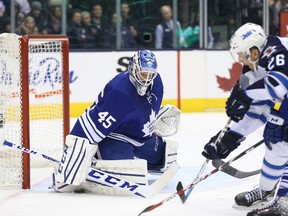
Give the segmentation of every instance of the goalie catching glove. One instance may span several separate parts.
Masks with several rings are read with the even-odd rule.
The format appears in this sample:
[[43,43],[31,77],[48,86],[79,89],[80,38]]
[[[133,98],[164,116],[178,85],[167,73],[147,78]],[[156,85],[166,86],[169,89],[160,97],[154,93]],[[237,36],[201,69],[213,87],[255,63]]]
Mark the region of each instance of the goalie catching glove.
[[178,131],[181,114],[181,111],[176,107],[172,105],[165,105],[161,107],[158,114],[155,125],[155,134],[162,137],[165,137],[173,135]]
[[219,141],[218,143],[215,143],[221,131],[218,132],[218,134],[211,138],[209,142],[204,146],[204,150],[201,154],[208,159],[214,160],[217,159],[223,159],[227,157],[232,151],[236,149],[245,138],[241,135],[233,131],[230,130],[229,129]]

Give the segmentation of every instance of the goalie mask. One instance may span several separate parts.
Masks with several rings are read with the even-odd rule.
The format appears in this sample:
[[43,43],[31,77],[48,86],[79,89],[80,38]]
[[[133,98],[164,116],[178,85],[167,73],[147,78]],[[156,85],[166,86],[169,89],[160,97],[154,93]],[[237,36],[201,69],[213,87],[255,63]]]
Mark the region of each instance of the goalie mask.
[[130,75],[130,79],[133,84],[136,88],[137,92],[140,96],[144,96],[145,95],[148,88],[153,82],[154,79],[157,75],[157,63],[155,55],[149,50],[140,50],[130,59],[128,67],[128,71]]
[[230,52],[232,56],[235,61],[241,61],[241,56],[239,59],[239,56],[244,55],[247,59],[253,66],[254,71],[258,70],[257,69],[257,63],[259,59],[253,61],[250,57],[251,57],[250,48],[255,47],[259,50],[260,54],[266,43],[267,37],[262,27],[256,24],[252,23],[246,23],[238,29],[236,31],[233,35],[230,40]]

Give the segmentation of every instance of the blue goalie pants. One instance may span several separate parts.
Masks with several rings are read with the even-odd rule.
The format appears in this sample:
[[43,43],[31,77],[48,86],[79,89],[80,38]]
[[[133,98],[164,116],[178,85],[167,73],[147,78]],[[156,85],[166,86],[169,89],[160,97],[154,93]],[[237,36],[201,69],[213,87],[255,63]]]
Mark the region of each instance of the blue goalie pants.
[[122,141],[113,139],[107,137],[98,143],[98,151],[96,154],[96,159],[108,160],[137,159],[137,158],[146,160],[148,164],[148,170],[156,171],[164,166],[165,158],[165,150],[166,144],[162,137],[154,135],[140,147],[135,146],[127,142]]

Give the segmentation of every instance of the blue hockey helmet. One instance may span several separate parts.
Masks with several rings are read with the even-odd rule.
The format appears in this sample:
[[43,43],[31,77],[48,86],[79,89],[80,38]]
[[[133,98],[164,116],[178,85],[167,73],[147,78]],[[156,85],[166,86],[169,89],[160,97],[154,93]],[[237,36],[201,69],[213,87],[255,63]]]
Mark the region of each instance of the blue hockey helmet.
[[139,50],[138,52],[134,54],[134,56],[130,59],[128,67],[128,71],[130,75],[130,79],[136,88],[137,89],[137,93],[142,96],[146,94],[147,88],[152,84],[154,79],[157,75],[157,63],[155,55],[149,50]]

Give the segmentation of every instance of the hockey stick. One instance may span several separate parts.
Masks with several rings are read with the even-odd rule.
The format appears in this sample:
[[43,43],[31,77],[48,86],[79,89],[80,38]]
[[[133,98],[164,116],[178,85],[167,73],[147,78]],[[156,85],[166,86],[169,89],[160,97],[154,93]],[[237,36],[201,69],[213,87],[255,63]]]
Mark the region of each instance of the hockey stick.
[[[107,172],[91,167],[89,168],[86,180],[90,182],[98,183],[115,188],[117,188],[135,195],[145,198],[150,198],[163,189],[174,176],[177,172],[180,166],[175,162],[170,165],[170,166],[154,183],[148,186],[144,186],[131,181],[126,180]],[[49,156],[33,150],[19,146],[10,142],[6,140],[3,143],[5,146],[20,150],[23,152],[37,156],[53,162],[59,163],[61,162]]]
[[228,161],[217,168],[216,168],[209,173],[203,176],[196,181],[193,182],[181,190],[180,190],[176,192],[157,204],[151,205],[144,209],[138,216],[139,216],[144,213],[149,212],[163,205],[171,200],[177,196],[183,193],[189,189],[193,187],[200,182],[206,179],[210,176],[220,171],[225,167],[235,161],[248,153],[257,147],[262,144],[263,140],[260,141],[247,149],[238,155],[234,157]]
[[[232,119],[230,118],[229,118],[223,129],[222,129],[215,142],[216,145],[221,139],[225,133],[228,129],[230,124],[231,124]],[[190,195],[194,188],[195,187],[191,187],[187,192],[186,196],[185,193],[180,194],[179,196],[183,204],[184,204]],[[194,182],[198,180],[201,176],[206,167],[209,162],[209,159],[206,159],[203,164],[195,179],[194,178]],[[183,189],[183,185],[181,181],[179,181],[176,187],[177,191],[181,190]]]
[[[197,175],[193,182],[194,182],[200,179],[200,178],[206,167],[209,162],[209,159],[206,159]],[[194,188],[195,187],[191,187],[187,192],[186,196],[185,193],[179,194],[179,196],[181,200],[182,203],[184,204],[190,195],[191,193]],[[181,181],[179,181],[176,187],[177,191],[183,190],[183,185]]]
[[[236,178],[243,179],[241,178],[246,178],[251,176],[256,175],[260,173],[261,169],[256,170],[247,172],[239,170],[231,166],[225,166],[221,171]],[[220,159],[218,160],[214,160],[212,161],[212,165],[216,168],[220,166],[226,162]],[[264,143],[264,140],[263,141]]]

